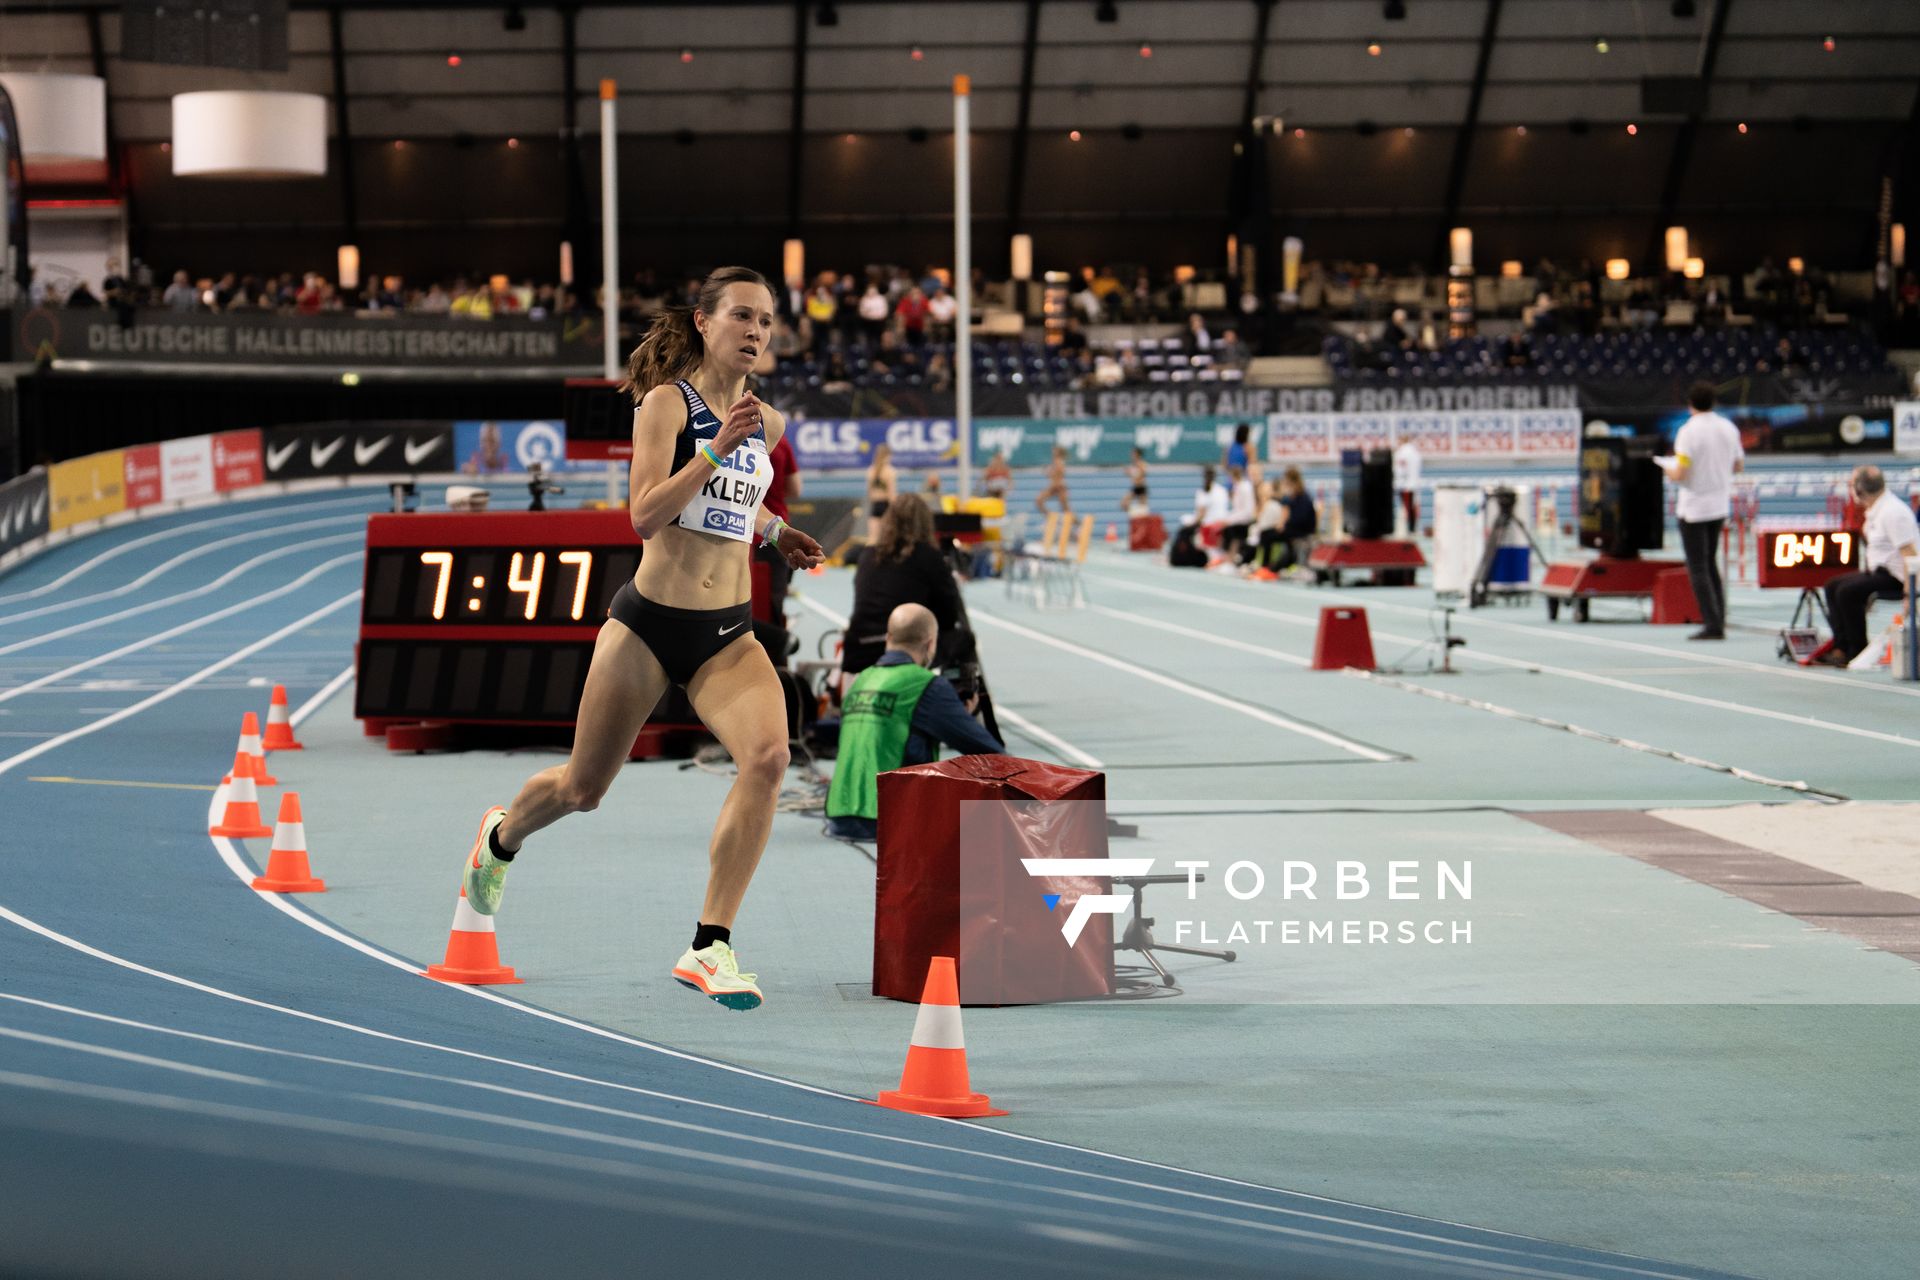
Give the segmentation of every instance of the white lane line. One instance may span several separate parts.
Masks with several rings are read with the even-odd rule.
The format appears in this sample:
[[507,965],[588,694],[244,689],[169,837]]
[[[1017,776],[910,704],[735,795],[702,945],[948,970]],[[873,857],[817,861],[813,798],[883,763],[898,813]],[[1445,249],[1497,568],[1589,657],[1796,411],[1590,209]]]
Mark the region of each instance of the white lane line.
[[[32,759],[119,722],[172,697],[282,639],[331,614],[360,597],[357,589],[325,606],[148,697],[105,717],[60,735],[0,761],[1,775]],[[318,567],[308,577],[340,562],[334,561]]]
[[101,552],[40,587],[0,596],[0,605],[49,594],[96,567],[154,542],[203,531],[211,528],[297,514],[341,506],[357,506],[370,511],[379,509],[370,505],[366,497],[291,505],[278,503],[264,509],[206,520],[195,520],[123,543]]
[[[1071,1214],[1070,1206],[1038,1204],[1032,1196],[1048,1196],[1138,1215],[1141,1211],[1206,1225],[1131,1221],[1153,1233],[1217,1238],[1221,1226],[1322,1243],[1453,1262],[1464,1261],[1462,1254],[1373,1241],[1218,1212],[1206,1212],[1117,1195],[887,1159],[814,1144],[787,1141],[485,1082],[302,1052],[154,1025],[0,992],[1,999],[160,1034],[246,1051],[483,1091],[687,1133],[840,1163],[1025,1194],[1010,1205],[1006,1198],[901,1186],[898,1181],[878,1182],[806,1168],[478,1111],[368,1093],[345,1094],[351,1100],[593,1143],[879,1193],[981,1208],[1014,1208],[1056,1215]],[[0,1028],[0,1034],[206,1077],[300,1093],[334,1096],[327,1091],[49,1036]],[[1233,1207],[1265,1211],[1335,1227],[1360,1228],[1384,1235],[1479,1254],[1520,1253],[1502,1246],[1471,1243],[1442,1236],[1241,1201],[1223,1201]],[[721,1107],[734,1113],[862,1139],[1003,1161],[1010,1159],[906,1139]],[[1100,1175],[1083,1175],[1165,1194],[1192,1194]],[[1538,1276],[1553,1273],[1489,1263],[1496,1270]],[[1073,1172],[1032,1162],[1011,1162],[1056,1174]],[[633,1090],[668,1100],[681,1101],[655,1091]],[[1101,1222],[1108,1219],[1082,1212],[1079,1217]]]
[[[1807,727],[1834,733],[1920,749],[1920,740],[1729,700],[1659,688],[1528,659],[1513,658],[1480,650],[1466,650],[1455,658],[1542,673],[1667,700]],[[1112,584],[1122,589],[1284,621],[1297,626],[1316,627],[1317,618],[1116,580]],[[1397,643],[1422,644],[1432,639],[1375,631],[1374,636]]]
[[326,702],[355,676],[356,670],[355,666],[349,666],[334,677],[315,694],[289,715],[290,725],[297,727],[322,707]]
[[[996,696],[993,708],[996,716],[1016,726],[1030,738],[1052,748],[1063,757],[1089,768],[1105,767],[1098,758],[1053,733],[1022,714],[1003,705]],[[797,600],[835,625],[844,629],[849,623],[848,618],[804,595],[795,595]]]
[[1087,768],[1099,769],[1105,767],[1100,759],[1077,747],[1035,723],[1019,713],[995,701],[994,710],[997,717],[1013,725],[1026,736],[1055,750],[1063,758]]
[[[1758,663],[1691,649],[1682,650],[1596,634],[1580,626],[1547,625],[1538,627],[1492,619],[1477,611],[1470,615],[1472,625],[1524,636],[1646,654],[1690,663],[1752,672],[1779,679],[1819,683],[1824,689],[1866,690],[1877,696],[1883,694],[1920,698],[1920,688],[1910,688],[1898,683],[1870,684],[1861,681],[1835,680],[1831,675],[1790,665]],[[1384,601],[1376,597],[1319,586],[1313,590],[1316,598],[1426,618],[1430,609]],[[1102,581],[1135,590],[1162,590],[1143,587],[1095,574]],[[1147,565],[1128,565],[1129,572],[1151,572]]]
[[342,542],[360,542],[363,535],[353,533],[295,543],[251,558],[215,579],[190,590],[178,592],[106,615],[81,621],[44,633],[39,633],[0,647],[0,656],[8,655],[73,635],[89,632],[107,624],[165,608],[210,594],[260,565],[278,559],[302,554],[315,547]]
[[[312,529],[336,526],[364,518],[344,515],[280,526],[270,531],[259,531],[217,540],[180,554],[119,587],[0,617],[0,627],[37,617],[131,594],[179,565],[231,546],[258,542],[265,538]],[[168,595],[160,601],[91,620],[80,626],[89,627],[204,594],[228,581],[248,566],[270,557],[263,556],[244,563],[240,568],[194,590]],[[32,638],[0,649],[2,654],[71,633],[75,627]],[[314,543],[308,540],[283,548],[282,553],[295,551]],[[357,533],[320,541],[337,541],[364,536]]]
[[59,1048],[137,1065],[153,1067],[220,1081],[255,1086],[269,1086],[275,1083],[260,1077],[249,1076],[114,1048],[0,1026],[0,1037]]
[[1181,680],[1155,672],[1093,649],[1054,637],[992,614],[975,611],[974,618],[1040,643],[1100,664],[1280,729],[1313,739],[1377,762],[1390,762],[1401,758],[1328,731],[1261,708],[1248,705]]
[[[278,598],[295,591],[320,573],[360,557],[361,553],[355,552],[328,560],[288,583],[212,613],[188,621],[94,657],[0,691],[0,703],[46,687],[75,674],[101,666],[124,656],[150,648],[164,641],[258,606],[262,602]],[[272,553],[267,558],[304,552],[307,547],[295,547]]]
[[1309,659],[1264,646],[1254,645],[1225,636],[1118,610],[1103,606],[1091,605],[1093,611],[1133,624],[1157,629],[1258,655],[1300,667],[1311,666]]
[[[739,1193],[738,1180],[673,1168],[663,1169],[605,1157],[560,1152],[278,1110],[194,1099],[171,1094],[79,1083],[18,1072],[0,1071],[0,1085],[214,1119],[233,1121],[466,1157],[465,1168],[396,1171],[388,1168],[364,1169],[359,1151],[353,1164],[333,1164],[338,1172],[375,1174],[428,1184],[465,1182],[472,1190],[498,1193],[501,1169],[516,1164],[541,1166],[577,1174],[606,1175],[668,1186],[680,1181],[715,1192],[715,1200]],[[706,1210],[685,1199],[669,1195],[649,1197],[645,1204],[661,1213],[738,1227],[739,1215],[733,1208]],[[761,1210],[755,1218],[790,1230],[873,1245],[881,1241],[868,1232],[826,1226],[819,1214],[784,1221]],[[828,1209],[872,1208],[869,1200],[795,1188],[756,1187],[776,1198]],[[234,1154],[229,1140],[199,1140],[191,1132],[168,1135],[176,1146],[229,1158]],[[952,1223],[965,1220],[958,1215],[897,1203],[886,1208],[889,1215]],[[549,1197],[578,1204],[588,1194],[582,1187],[545,1187]],[[249,1152],[257,1159],[286,1164],[289,1160],[268,1147]],[[608,1207],[633,1208],[631,1200],[621,1196]],[[918,1245],[910,1235],[888,1242]],[[109,1130],[107,1137],[124,1136],[117,1130]],[[606,1205],[609,1197],[591,1196]]]

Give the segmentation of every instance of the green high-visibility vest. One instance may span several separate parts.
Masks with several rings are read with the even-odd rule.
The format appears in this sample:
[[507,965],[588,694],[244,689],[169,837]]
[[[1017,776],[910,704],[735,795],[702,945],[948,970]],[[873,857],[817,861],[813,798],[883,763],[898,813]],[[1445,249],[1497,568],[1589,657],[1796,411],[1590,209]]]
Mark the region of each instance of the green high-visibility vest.
[[859,674],[843,699],[837,758],[826,807],[827,816],[877,818],[877,773],[901,767],[911,730],[912,715],[926,687],[936,676],[932,670],[910,663],[870,667]]

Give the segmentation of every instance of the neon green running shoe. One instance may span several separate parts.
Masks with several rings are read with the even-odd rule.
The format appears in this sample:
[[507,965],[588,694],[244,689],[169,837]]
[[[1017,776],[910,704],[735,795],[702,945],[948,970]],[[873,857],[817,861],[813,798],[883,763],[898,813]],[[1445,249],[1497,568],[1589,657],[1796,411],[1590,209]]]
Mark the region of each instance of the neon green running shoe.
[[696,952],[690,945],[672,970],[672,977],[683,985],[707,996],[728,1009],[744,1011],[759,1007],[763,1002],[763,995],[757,985],[757,975],[739,971],[736,956],[728,943],[717,941]]
[[469,906],[480,915],[491,916],[497,912],[502,896],[505,875],[511,864],[494,858],[491,849],[490,837],[507,815],[505,807],[493,806],[484,815],[473,849],[463,866],[463,890]]

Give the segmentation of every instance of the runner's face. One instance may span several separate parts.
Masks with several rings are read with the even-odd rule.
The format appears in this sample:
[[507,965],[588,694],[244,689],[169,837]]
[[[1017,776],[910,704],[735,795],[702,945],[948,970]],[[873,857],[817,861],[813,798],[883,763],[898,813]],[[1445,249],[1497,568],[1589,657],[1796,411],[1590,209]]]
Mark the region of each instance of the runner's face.
[[746,282],[736,282],[726,287],[714,312],[700,314],[700,325],[708,360],[736,376],[744,376],[769,346],[773,322],[772,297],[764,287]]

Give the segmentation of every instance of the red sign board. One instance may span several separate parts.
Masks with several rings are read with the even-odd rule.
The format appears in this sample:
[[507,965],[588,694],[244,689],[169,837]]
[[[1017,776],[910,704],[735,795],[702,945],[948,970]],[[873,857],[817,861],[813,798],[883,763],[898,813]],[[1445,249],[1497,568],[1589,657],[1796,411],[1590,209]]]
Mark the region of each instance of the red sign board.
[[123,450],[123,466],[125,505],[129,510],[161,501],[163,494],[161,448],[157,443],[131,447]]
[[264,484],[265,475],[261,432],[256,429],[218,433],[213,436],[213,460],[215,487],[222,492]]

